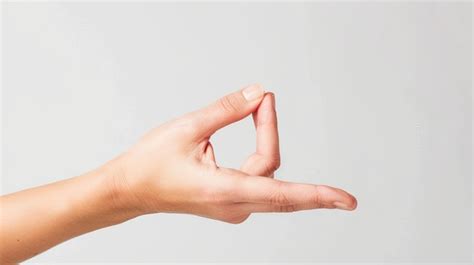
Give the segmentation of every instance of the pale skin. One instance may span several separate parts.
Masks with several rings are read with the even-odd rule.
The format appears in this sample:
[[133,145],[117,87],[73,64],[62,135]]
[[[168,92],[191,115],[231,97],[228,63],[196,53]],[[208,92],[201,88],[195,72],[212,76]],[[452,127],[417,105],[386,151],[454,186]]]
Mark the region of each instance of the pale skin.
[[[332,209],[355,210],[357,202],[353,196],[343,190],[323,185],[301,184],[276,180],[272,177],[280,164],[279,144],[274,95],[263,90],[260,85],[252,85],[224,97],[204,108],[168,122],[148,132],[129,150],[98,168],[79,176],[54,183],[6,195],[0,197],[0,263],[19,263],[69,239],[102,228],[118,224],[142,215],[156,213],[186,213],[236,224],[243,222],[253,213],[264,212],[290,212],[323,208]],[[219,167],[209,138],[218,130],[252,114],[256,128],[257,144],[255,153],[249,156],[240,169]]]

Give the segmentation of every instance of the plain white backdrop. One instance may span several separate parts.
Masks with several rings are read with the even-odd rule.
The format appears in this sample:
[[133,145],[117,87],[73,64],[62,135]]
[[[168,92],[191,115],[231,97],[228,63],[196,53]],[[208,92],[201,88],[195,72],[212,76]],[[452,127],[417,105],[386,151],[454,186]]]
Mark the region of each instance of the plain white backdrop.
[[[159,214],[140,218],[73,239],[33,259],[37,262],[221,261],[418,262],[469,262],[472,258],[472,10],[471,3],[238,3],[2,3],[2,194],[8,193],[77,175],[96,167],[124,150],[149,129],[171,118],[201,107],[227,93],[250,83],[259,82],[276,94],[282,153],[282,166],[276,175],[281,179],[339,186],[355,194],[360,206],[355,212],[313,211],[288,214],[256,214],[243,224],[232,225],[192,216]],[[254,147],[254,134],[251,119],[221,131],[213,140],[218,162],[225,166],[238,166]]]

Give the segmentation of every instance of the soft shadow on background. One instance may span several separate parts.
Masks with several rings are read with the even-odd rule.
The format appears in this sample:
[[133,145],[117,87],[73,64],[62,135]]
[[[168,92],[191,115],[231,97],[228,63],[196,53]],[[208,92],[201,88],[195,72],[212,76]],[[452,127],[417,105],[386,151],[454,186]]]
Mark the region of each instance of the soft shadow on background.
[[[355,194],[360,202],[356,212],[322,210],[289,214],[257,214],[241,225],[232,225],[191,216],[161,214],[143,217],[71,240],[33,259],[37,262],[96,261],[354,261],[419,262],[423,261],[468,262],[472,257],[472,141],[471,87],[472,83],[472,9],[470,3],[263,3],[257,4],[85,3],[81,4],[27,3],[3,3],[3,99],[2,194],[8,193],[77,175],[97,166],[124,150],[149,129],[169,119],[200,107],[227,93],[250,83],[259,82],[276,94],[281,135],[282,165],[276,176],[282,179],[339,186]],[[218,161],[223,165],[237,167],[254,148],[254,134],[251,119],[219,132],[213,140]]]

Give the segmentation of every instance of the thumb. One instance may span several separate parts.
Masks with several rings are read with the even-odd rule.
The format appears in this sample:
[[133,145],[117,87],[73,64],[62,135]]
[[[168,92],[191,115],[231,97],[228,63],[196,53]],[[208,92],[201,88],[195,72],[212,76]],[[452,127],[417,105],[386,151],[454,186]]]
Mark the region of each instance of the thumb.
[[240,120],[249,115],[257,109],[265,93],[263,87],[257,84],[251,85],[240,90],[227,95],[208,106],[191,114],[191,118],[195,124],[199,125],[196,132],[195,131],[197,137],[209,137],[217,130]]

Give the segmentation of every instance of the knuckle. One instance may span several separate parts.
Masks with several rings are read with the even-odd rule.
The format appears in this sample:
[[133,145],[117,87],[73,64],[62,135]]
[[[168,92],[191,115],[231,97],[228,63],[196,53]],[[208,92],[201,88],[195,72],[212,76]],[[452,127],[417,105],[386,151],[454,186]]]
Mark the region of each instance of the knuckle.
[[240,103],[238,99],[236,97],[230,96],[226,96],[224,97],[219,99],[217,104],[218,104],[221,109],[226,112],[231,113],[238,112],[239,110]]
[[279,188],[271,195],[270,202],[271,204],[282,205],[288,205],[291,203],[283,190],[282,191],[283,183],[279,183]]
[[312,199],[314,201],[312,201],[315,206],[319,208],[320,207],[322,206],[322,199],[320,190],[316,186],[314,195]]
[[264,160],[264,167],[266,172],[265,172],[266,174],[270,174],[276,171],[280,167],[281,163],[279,155],[274,157],[268,158]]
[[272,160],[272,161],[274,169],[274,170],[278,170],[276,169],[280,168],[281,164],[281,159],[279,155],[275,156]]
[[295,205],[280,205],[278,210],[280,211],[278,212],[295,212],[296,210],[296,209]]

